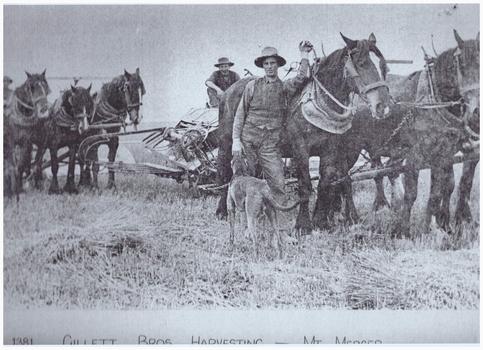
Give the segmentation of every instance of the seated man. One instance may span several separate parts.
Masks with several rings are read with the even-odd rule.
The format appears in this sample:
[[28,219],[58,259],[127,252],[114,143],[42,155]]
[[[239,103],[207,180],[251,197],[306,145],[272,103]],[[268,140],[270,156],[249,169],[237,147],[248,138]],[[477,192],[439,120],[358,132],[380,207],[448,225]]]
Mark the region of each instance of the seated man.
[[229,70],[235,63],[230,62],[228,58],[222,56],[214,66],[219,68],[219,70],[214,72],[213,73],[208,80],[206,80],[205,84],[208,88],[209,103],[210,107],[218,107],[221,95],[234,83],[240,79],[239,75],[234,72]]

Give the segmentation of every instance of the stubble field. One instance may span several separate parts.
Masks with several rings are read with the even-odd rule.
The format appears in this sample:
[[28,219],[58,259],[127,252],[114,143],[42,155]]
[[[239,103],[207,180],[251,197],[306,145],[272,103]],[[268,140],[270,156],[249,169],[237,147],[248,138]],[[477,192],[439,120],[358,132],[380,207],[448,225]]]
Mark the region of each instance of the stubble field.
[[[218,196],[194,197],[187,185],[150,175],[117,174],[117,191],[105,190],[107,176],[101,176],[101,190],[98,194],[84,189],[77,195],[64,194],[52,196],[47,195],[48,180],[43,191],[29,190],[21,196],[19,204],[4,201],[4,309],[213,309],[224,308],[263,309],[479,309],[479,173],[478,169],[472,193],[471,206],[477,224],[466,227],[461,238],[457,240],[432,226],[430,233],[411,240],[392,239],[388,234],[392,224],[392,213],[387,209],[374,214],[370,210],[375,187],[371,181],[354,183],[356,205],[362,218],[361,224],[351,226],[337,225],[332,231],[315,231],[297,244],[287,244],[284,259],[277,259],[275,248],[269,248],[267,240],[262,240],[259,259],[255,254],[250,241],[238,224],[234,250],[229,250],[229,222],[217,220],[214,214]],[[420,176],[420,195],[414,209],[412,232],[417,235],[422,218],[420,214],[427,198],[427,171]],[[293,226],[296,210],[280,216],[281,227],[287,231]],[[266,233],[270,228],[261,221],[260,231]]]

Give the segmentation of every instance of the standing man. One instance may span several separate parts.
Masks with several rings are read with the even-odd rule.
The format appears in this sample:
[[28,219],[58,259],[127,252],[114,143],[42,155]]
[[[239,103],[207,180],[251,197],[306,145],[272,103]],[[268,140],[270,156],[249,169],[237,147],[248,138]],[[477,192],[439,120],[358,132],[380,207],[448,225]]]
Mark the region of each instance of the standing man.
[[221,57],[218,61],[214,66],[219,68],[219,70],[214,72],[213,73],[207,81],[206,79],[205,85],[209,88],[207,90],[210,102],[209,103],[211,107],[218,107],[221,95],[233,84],[240,79],[239,75],[237,73],[230,70],[229,71],[230,67],[234,65],[227,57]]
[[13,90],[9,88],[9,85],[13,82],[11,78],[8,76],[4,76],[3,80],[4,88],[3,92],[4,102],[4,108],[5,108],[9,101],[12,94],[13,94]]
[[257,163],[261,168],[269,186],[281,202],[285,202],[283,163],[279,146],[280,136],[285,123],[287,102],[294,93],[304,87],[308,80],[308,53],[314,48],[310,42],[306,41],[299,44],[299,49],[301,53],[301,63],[297,76],[283,82],[278,78],[278,68],[286,64],[286,60],[280,56],[274,47],[267,47],[262,50],[262,55],[255,60],[255,66],[265,69],[265,76],[249,82],[244,91],[234,119],[232,152],[233,156],[239,156],[244,152],[252,175],[254,177]]

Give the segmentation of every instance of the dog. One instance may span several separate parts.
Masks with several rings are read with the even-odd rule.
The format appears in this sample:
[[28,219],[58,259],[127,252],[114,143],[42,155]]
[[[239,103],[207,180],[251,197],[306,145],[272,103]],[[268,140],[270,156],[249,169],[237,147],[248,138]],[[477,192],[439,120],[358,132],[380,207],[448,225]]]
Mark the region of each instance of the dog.
[[[227,204],[230,226],[230,243],[232,247],[234,242],[235,218],[236,210],[246,213],[248,230],[251,237],[254,243],[256,252],[258,259],[259,251],[256,228],[257,218],[264,212],[275,231],[275,236],[277,240],[280,258],[283,258],[283,239],[278,228],[276,210],[283,211],[288,211],[293,209],[299,205],[299,201],[289,206],[284,206],[277,203],[266,181],[248,175],[246,160],[242,157],[234,157],[231,163],[233,174],[228,190]],[[269,241],[272,243],[272,236]]]

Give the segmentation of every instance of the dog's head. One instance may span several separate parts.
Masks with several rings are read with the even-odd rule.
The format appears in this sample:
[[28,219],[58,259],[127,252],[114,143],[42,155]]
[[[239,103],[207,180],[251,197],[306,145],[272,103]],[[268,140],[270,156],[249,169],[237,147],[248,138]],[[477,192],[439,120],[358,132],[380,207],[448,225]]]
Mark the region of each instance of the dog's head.
[[248,165],[246,159],[242,156],[234,156],[231,161],[231,165],[233,172],[233,176],[249,176],[250,174],[249,175]]

